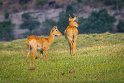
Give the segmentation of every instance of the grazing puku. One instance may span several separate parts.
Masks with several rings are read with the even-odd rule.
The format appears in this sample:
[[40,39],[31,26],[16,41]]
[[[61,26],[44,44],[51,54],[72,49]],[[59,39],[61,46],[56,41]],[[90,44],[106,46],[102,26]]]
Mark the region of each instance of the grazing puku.
[[68,41],[69,46],[70,50],[70,55],[74,55],[76,51],[76,41],[78,33],[78,28],[77,30],[78,24],[75,20],[77,19],[77,16],[72,17],[74,18],[70,17],[69,18],[69,24],[65,30],[64,33],[65,37]]
[[55,26],[51,29],[50,34],[49,36],[45,38],[41,37],[39,37],[32,35],[28,37],[27,36],[26,46],[27,44],[27,48],[26,52],[27,50],[26,59],[26,63],[28,61],[28,57],[31,51],[31,61],[34,66],[34,62],[35,54],[38,48],[39,50],[40,48],[40,59],[42,59],[42,55],[45,54],[46,60],[47,62],[48,60],[48,49],[52,43],[53,43],[54,39],[55,36],[59,36],[63,34],[58,30],[57,26]]

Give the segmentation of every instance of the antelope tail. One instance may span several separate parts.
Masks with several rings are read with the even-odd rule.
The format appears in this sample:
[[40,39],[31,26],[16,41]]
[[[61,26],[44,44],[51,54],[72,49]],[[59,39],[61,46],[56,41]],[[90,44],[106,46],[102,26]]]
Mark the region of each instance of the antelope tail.
[[75,38],[73,34],[72,41],[74,44],[74,38]]
[[67,35],[66,34],[67,30],[65,30],[64,33],[66,39],[67,39]]

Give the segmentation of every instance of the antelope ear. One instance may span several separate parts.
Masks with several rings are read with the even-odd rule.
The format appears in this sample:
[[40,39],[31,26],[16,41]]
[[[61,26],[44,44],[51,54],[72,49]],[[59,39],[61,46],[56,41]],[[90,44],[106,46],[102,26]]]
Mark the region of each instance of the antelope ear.
[[74,16],[73,20],[74,22],[77,18],[77,16]]
[[53,31],[55,28],[55,26],[52,27],[50,32],[54,32]]
[[53,32],[54,31],[53,27],[50,32]]
[[53,26],[54,29],[56,26]]
[[57,26],[55,26],[55,29],[57,29]]
[[56,27],[57,26],[53,26],[51,30],[55,29]]
[[73,20],[72,19],[72,17],[69,17],[69,21]]

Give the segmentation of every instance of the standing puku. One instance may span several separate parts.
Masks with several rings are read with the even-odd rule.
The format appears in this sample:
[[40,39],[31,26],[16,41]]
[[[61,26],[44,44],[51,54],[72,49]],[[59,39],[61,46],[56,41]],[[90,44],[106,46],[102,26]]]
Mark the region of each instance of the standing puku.
[[39,37],[32,35],[28,37],[26,42],[27,48],[26,62],[28,59],[28,57],[31,51],[31,59],[33,66],[34,64],[34,62],[35,54],[38,48],[39,50],[40,48],[40,58],[42,58],[42,54],[44,53],[46,58],[46,62],[48,59],[48,52],[47,52],[50,45],[53,43],[54,39],[55,36],[59,36],[62,35],[60,31],[58,30],[57,26],[54,26],[51,30],[51,31],[49,36],[45,38],[41,37]]
[[77,30],[78,24],[75,20],[77,19],[77,16],[72,17],[74,18],[70,17],[69,18],[69,24],[65,30],[64,32],[65,36],[65,37],[68,41],[69,46],[70,50],[70,54],[73,55],[75,54],[76,50],[76,41],[78,33],[78,28]]

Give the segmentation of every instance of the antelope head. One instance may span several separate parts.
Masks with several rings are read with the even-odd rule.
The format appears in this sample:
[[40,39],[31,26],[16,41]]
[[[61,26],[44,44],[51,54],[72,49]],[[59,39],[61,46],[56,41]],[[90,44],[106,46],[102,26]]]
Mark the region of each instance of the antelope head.
[[77,19],[77,16],[72,17],[69,15],[70,16],[69,19],[69,25],[71,26],[78,27],[78,23],[74,21]]
[[51,30],[50,34],[51,34],[55,36],[61,36],[63,34],[58,30],[57,26],[54,26]]

